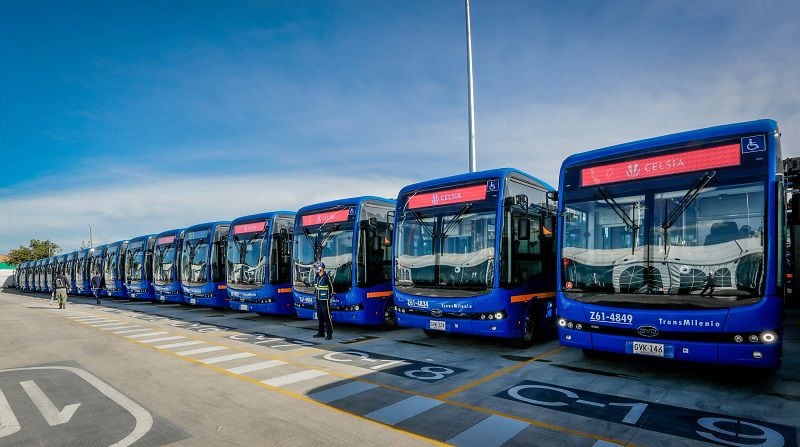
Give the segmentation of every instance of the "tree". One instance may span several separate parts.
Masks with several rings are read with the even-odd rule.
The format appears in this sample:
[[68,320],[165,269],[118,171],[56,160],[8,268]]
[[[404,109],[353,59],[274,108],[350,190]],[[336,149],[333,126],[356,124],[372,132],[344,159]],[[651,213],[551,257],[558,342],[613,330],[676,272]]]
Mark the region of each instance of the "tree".
[[31,239],[28,247],[20,246],[17,248],[10,251],[8,256],[11,264],[18,265],[23,262],[41,259],[60,253],[61,249],[58,245],[49,240],[45,240]]

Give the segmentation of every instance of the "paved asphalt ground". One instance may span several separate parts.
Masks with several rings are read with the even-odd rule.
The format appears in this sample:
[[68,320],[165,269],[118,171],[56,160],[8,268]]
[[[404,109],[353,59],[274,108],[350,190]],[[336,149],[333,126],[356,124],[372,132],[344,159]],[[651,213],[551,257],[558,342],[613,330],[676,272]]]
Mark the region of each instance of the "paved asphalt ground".
[[789,310],[785,323],[783,368],[771,376],[731,368],[614,357],[588,359],[579,351],[560,347],[554,339],[525,350],[515,349],[500,341],[456,336],[428,338],[419,330],[404,329],[386,332],[373,328],[336,325],[333,341],[315,340],[316,322],[204,308],[107,299],[98,307],[90,299],[71,297],[67,309],[60,312],[44,294],[0,291],[0,446],[145,446],[168,445],[193,446],[412,446],[416,445],[501,446],[676,446],[695,445],[754,446],[797,446],[800,417],[800,311]]

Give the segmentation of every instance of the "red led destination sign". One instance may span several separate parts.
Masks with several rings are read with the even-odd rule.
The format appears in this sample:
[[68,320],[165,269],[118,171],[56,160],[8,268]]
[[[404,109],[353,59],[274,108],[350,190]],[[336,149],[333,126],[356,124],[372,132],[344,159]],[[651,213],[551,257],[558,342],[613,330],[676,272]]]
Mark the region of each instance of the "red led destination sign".
[[250,223],[235,225],[233,233],[234,235],[247,233],[258,232],[264,231],[265,227],[265,221]]
[[474,186],[445,190],[422,194],[418,194],[408,199],[407,208],[412,209],[428,207],[441,206],[485,199],[487,186],[484,184]]
[[306,215],[302,216],[302,225],[306,226],[340,222],[347,221],[349,216],[350,208],[344,208],[336,211]]
[[157,243],[159,245],[166,244],[170,244],[175,241],[175,236],[173,235],[171,236],[166,236],[158,238]]
[[738,166],[741,162],[740,149],[740,143],[727,145],[660,156],[639,159],[582,169],[581,174],[581,186],[583,187],[651,178],[722,167]]

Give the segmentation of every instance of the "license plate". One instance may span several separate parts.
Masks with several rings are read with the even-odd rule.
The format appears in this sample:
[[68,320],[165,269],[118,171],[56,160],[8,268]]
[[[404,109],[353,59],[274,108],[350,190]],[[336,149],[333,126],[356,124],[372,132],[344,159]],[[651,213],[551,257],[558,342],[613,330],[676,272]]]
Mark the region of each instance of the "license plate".
[[244,304],[240,304],[239,309],[241,311],[248,311],[248,305]]
[[442,330],[442,331],[446,330],[446,322],[444,321],[431,320],[430,322],[429,320],[429,328],[435,330]]
[[633,341],[630,347],[631,353],[641,355],[653,356],[660,357],[672,357],[667,354],[664,344],[656,343],[652,343]]
[[196,303],[196,299],[192,298],[190,300],[190,304],[195,305]]
[[166,300],[166,299],[162,294],[161,296],[160,294],[159,299],[161,302],[165,302]]

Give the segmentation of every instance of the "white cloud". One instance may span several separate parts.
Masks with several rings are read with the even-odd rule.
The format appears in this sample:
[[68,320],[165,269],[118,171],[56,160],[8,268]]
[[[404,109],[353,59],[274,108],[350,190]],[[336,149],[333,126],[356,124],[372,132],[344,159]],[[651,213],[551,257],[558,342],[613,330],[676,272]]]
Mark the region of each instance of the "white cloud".
[[264,175],[169,178],[162,181],[133,185],[123,185],[107,188],[95,186],[70,190],[54,190],[45,195],[36,195],[0,200],[0,225],[4,230],[0,238],[0,247],[6,249],[27,244],[28,239],[51,239],[66,251],[78,248],[82,241],[88,241],[88,225],[92,226],[95,245],[209,221],[230,220],[241,216],[260,212],[284,210],[294,211],[303,206],[335,199],[366,195],[394,198],[403,185],[418,180],[369,176],[349,177],[330,175],[305,176],[288,173]]

